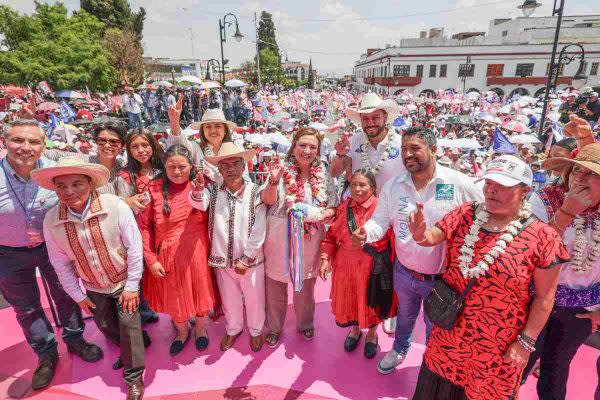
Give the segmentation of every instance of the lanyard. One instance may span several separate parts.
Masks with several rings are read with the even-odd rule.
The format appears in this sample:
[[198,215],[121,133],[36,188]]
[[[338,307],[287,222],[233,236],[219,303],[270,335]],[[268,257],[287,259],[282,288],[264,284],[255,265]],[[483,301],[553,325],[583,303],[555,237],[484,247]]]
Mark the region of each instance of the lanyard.
[[[11,190],[20,206],[25,213],[26,217],[27,223],[30,224],[32,219],[32,213],[39,190],[39,186],[37,186],[31,205],[28,210],[25,204],[20,199],[11,182],[12,177],[8,174],[6,170],[4,165],[5,159],[3,159],[0,163],[6,177],[6,180]],[[24,189],[23,193],[26,191]]]

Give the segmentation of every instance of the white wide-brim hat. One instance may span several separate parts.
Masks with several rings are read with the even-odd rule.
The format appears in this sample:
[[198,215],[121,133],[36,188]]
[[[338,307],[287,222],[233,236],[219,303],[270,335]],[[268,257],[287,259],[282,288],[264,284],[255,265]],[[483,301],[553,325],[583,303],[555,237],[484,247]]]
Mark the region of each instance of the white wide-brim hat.
[[368,93],[363,96],[358,110],[350,109],[346,109],[346,116],[354,122],[359,125],[361,124],[360,115],[370,113],[376,110],[384,110],[387,114],[387,119],[386,124],[391,124],[400,114],[400,106],[393,100],[384,100],[375,93]]
[[256,150],[247,150],[241,151],[234,143],[226,142],[221,145],[218,154],[219,155],[206,157],[206,161],[215,166],[222,160],[230,158],[243,158],[246,163],[256,155]]
[[87,176],[91,178],[91,186],[95,189],[106,184],[109,180],[110,172],[107,168],[99,164],[93,164],[86,161],[81,157],[75,156],[61,157],[57,162],[55,166],[32,170],[31,177],[39,186],[50,190],[55,191],[55,186],[54,179],[59,176],[79,174]]
[[228,126],[230,131],[232,131],[237,128],[237,124],[231,121],[227,121],[222,110],[218,108],[214,108],[210,109],[207,109],[203,115],[201,121],[192,123],[190,127],[195,130],[201,130],[202,126],[207,123],[222,123]]

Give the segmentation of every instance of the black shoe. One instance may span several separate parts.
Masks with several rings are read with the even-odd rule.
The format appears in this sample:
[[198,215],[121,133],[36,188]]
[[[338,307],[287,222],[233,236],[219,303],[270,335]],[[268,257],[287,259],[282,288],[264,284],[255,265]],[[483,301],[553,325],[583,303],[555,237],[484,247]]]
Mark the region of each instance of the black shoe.
[[201,351],[206,349],[207,348],[209,344],[209,340],[208,333],[206,333],[206,336],[200,336],[196,338],[195,343],[197,350]]
[[94,344],[86,342],[83,338],[67,343],[67,348],[68,352],[74,354],[78,355],[81,359],[87,362],[95,362],[99,360],[103,357],[103,352],[101,348]]
[[117,370],[122,368],[125,366],[120,358],[121,357],[117,357],[116,361],[113,363],[112,368],[113,370]]
[[184,341],[178,340],[174,340],[171,345],[169,351],[171,356],[174,356],[180,353],[183,349],[185,344],[188,340],[190,336],[189,332],[187,337]]
[[148,348],[151,345],[152,341],[146,330],[142,330],[143,339],[144,347],[144,348]]
[[39,359],[37,367],[33,375],[32,380],[32,389],[37,390],[47,387],[51,381],[54,376],[56,367],[58,360],[58,351],[55,349],[48,354]]
[[354,338],[349,335],[353,332],[351,331],[350,331],[347,336],[344,343],[344,348],[346,352],[351,352],[355,350],[357,346],[359,341],[363,334],[361,330],[358,337]]
[[364,355],[367,359],[371,359],[375,357],[378,351],[378,339],[377,337],[375,342],[370,342],[366,341],[365,343],[364,350]]

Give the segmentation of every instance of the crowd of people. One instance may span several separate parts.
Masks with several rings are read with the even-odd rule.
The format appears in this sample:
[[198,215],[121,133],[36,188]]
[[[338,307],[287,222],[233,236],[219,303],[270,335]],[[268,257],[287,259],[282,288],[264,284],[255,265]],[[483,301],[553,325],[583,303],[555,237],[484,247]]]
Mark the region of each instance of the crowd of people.
[[[172,319],[174,330],[168,353],[175,358],[192,338],[198,352],[211,346],[206,325],[221,317],[227,322],[219,350],[229,351],[246,328],[251,351],[277,347],[286,335],[288,287],[292,286],[295,329],[307,342],[315,338],[315,288],[318,278],[331,281],[332,322],[348,331],[342,348],[354,352],[365,333],[363,353],[368,360],[379,356],[378,326],[383,323],[395,338],[392,350],[379,358],[376,370],[387,375],[401,365],[410,349],[416,321],[423,307],[427,344],[413,399],[464,400],[517,399],[520,387],[537,365],[539,399],[565,399],[571,361],[584,341],[600,328],[600,144],[596,140],[598,124],[588,112],[598,97],[589,90],[585,106],[563,107],[573,93],[556,94],[546,121],[539,120],[535,98],[502,99],[494,93],[469,94],[442,92],[426,98],[404,93],[385,99],[374,93],[354,94],[344,89],[284,91],[277,87],[254,91],[206,92],[193,101],[194,91],[168,95],[162,117],[145,98],[158,93],[148,89],[139,94],[127,86],[121,102],[128,122],[112,118],[92,119],[89,128],[76,129],[75,135],[90,146],[70,146],[38,111],[35,96],[24,99],[19,111],[4,117],[0,182],[1,251],[0,292],[14,309],[26,340],[40,358],[31,383],[34,390],[50,386],[58,362],[57,339],[40,303],[35,268],[48,283],[61,322],[68,351],[91,363],[103,358],[103,349],[85,340],[82,311],[91,315],[101,334],[121,348],[112,368],[123,370],[128,400],[144,398],[145,348],[152,342],[143,325],[165,318]],[[543,122],[548,126],[539,137],[527,133]],[[154,121],[168,119],[168,128],[157,130]],[[591,377],[592,366],[583,367]]]

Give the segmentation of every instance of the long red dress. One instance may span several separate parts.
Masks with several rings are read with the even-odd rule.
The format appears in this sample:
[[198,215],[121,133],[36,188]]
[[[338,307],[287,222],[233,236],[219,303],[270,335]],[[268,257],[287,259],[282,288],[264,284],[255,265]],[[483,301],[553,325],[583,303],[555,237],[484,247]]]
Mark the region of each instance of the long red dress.
[[[382,322],[373,309],[368,306],[367,295],[367,287],[374,259],[360,248],[352,245],[351,234],[348,228],[346,215],[348,206],[352,207],[356,223],[358,227],[362,226],[372,215],[375,210],[378,199],[374,195],[360,205],[350,198],[346,199],[337,207],[335,219],[321,244],[321,253],[327,253],[332,263],[333,273],[331,295],[330,293],[332,312],[338,325],[343,327],[357,325],[365,329]],[[382,251],[389,244],[389,231],[380,241],[370,244],[378,251]],[[395,309],[396,300],[394,294],[394,301],[391,312]]]
[[191,189],[190,183],[180,184],[169,183],[168,194],[168,202],[171,212],[166,216],[163,209],[164,201],[162,189],[163,177],[150,182],[148,186],[151,202],[140,216],[138,221],[144,243],[144,257],[148,267],[159,261],[166,273],[166,277],[156,277],[148,270],[143,276],[143,292],[151,307],[158,312],[169,314],[174,322],[181,323],[186,321],[192,316],[205,317],[214,306],[218,295],[211,268],[207,264],[209,241],[207,225],[207,213],[190,207],[188,196]]

